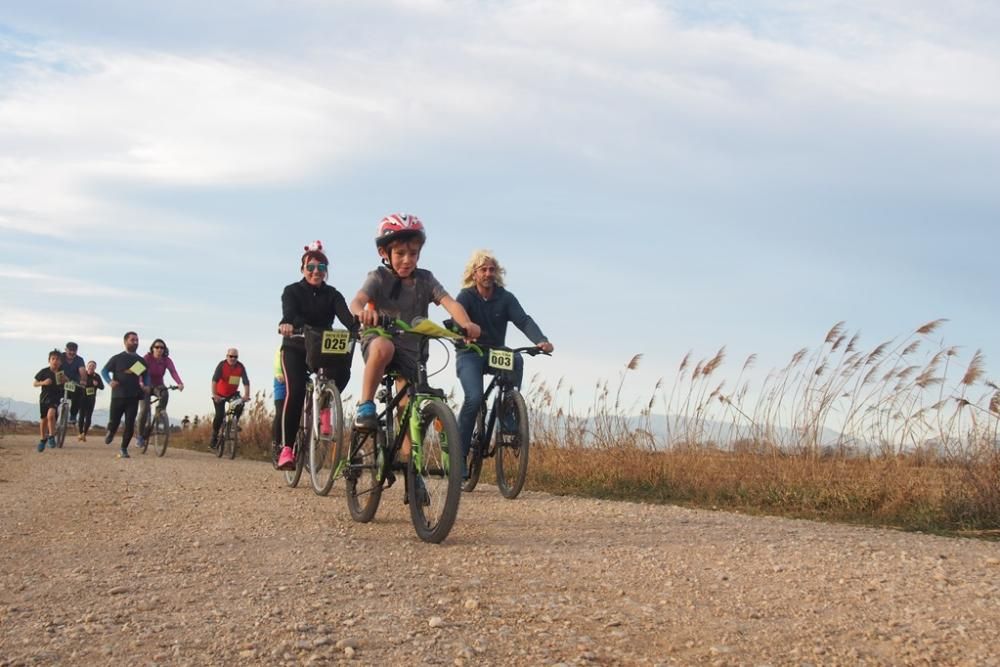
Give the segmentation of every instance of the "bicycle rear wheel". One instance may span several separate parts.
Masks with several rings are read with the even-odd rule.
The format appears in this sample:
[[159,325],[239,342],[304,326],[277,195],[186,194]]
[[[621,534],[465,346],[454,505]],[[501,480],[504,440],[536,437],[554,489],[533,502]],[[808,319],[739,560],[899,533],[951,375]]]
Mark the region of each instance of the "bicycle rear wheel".
[[348,447],[345,442],[343,413],[340,393],[334,384],[327,384],[320,389],[316,401],[319,411],[319,428],[309,440],[308,463],[313,490],[317,495],[326,496],[332,488],[337,477],[342,471],[342,463],[346,456]]
[[236,453],[238,446],[240,429],[239,422],[241,417],[234,415],[227,426],[225,438],[222,449],[224,449],[223,454],[231,460],[235,458]]
[[69,404],[64,401],[59,404],[57,412],[56,435],[57,448],[62,448],[64,443],[68,426],[69,408]]
[[524,487],[528,463],[529,441],[529,430],[527,410],[523,398],[517,390],[510,390],[505,393],[501,404],[497,422],[496,443],[496,479],[498,488],[503,496],[508,499],[515,499]]
[[308,449],[308,443],[311,437],[312,425],[312,399],[311,392],[307,392],[305,399],[300,425],[293,448],[295,459],[295,468],[283,471],[287,486],[293,488],[297,486],[301,478]]
[[349,462],[344,471],[347,505],[352,518],[358,522],[367,523],[373,519],[377,511],[382,494],[384,475],[381,447],[376,446],[376,437],[380,444],[384,443],[384,431],[380,430],[376,432],[352,430],[350,448]]
[[457,516],[462,486],[460,459],[461,454],[457,425],[453,412],[443,401],[428,400],[420,407],[419,426],[421,444],[419,450],[414,444],[407,470],[407,489],[411,520],[420,539],[432,543],[439,543],[447,537]]
[[466,457],[466,462],[468,477],[463,483],[462,489],[467,492],[473,491],[477,485],[482,471],[484,446],[487,435],[484,405],[481,405],[475,417],[473,433],[471,438],[469,451]]
[[155,415],[151,427],[151,438],[153,442],[154,451],[158,457],[162,457],[165,453],[167,448],[170,432],[170,428],[169,417],[165,411],[161,411]]

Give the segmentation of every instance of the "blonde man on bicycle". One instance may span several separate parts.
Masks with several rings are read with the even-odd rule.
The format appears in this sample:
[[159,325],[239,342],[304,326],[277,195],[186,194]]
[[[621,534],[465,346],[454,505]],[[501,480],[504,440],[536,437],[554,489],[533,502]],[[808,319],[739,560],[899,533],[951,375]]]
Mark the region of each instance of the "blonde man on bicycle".
[[[480,326],[482,332],[477,344],[484,348],[505,346],[507,323],[513,323],[533,343],[546,353],[551,353],[554,348],[531,317],[526,313],[515,296],[506,290],[504,284],[505,271],[490,250],[481,249],[473,252],[463,273],[463,288],[456,297],[474,323]],[[464,399],[459,415],[459,433],[463,454],[463,465],[468,454],[476,415],[483,396],[483,376],[487,370],[485,357],[470,350],[461,350],[457,353],[456,371],[463,388]],[[515,356],[514,385],[520,387],[523,375],[523,360],[519,354]]]

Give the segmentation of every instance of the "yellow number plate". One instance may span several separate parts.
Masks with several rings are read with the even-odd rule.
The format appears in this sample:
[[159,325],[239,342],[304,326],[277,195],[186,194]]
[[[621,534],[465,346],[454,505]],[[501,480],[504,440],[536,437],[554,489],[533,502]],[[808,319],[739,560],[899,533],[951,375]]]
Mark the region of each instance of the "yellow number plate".
[[340,355],[347,354],[350,350],[350,345],[349,332],[346,330],[327,330],[323,332],[321,350],[322,354],[329,354]]
[[96,393],[96,388],[90,387],[85,389],[86,395],[91,396],[95,395]]
[[242,380],[242,376],[230,376],[228,379],[228,384],[234,386],[238,386]]
[[77,384],[71,381],[67,381],[65,384],[65,390],[69,392],[73,392],[77,389]]
[[506,371],[512,371],[514,368],[514,356],[512,352],[504,350],[494,350],[490,349],[488,362],[489,366],[495,369]]

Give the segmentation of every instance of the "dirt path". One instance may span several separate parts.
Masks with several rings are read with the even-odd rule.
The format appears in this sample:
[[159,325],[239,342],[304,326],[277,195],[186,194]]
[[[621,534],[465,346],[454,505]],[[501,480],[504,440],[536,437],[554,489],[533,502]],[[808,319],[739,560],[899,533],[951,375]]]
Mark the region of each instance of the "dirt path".
[[524,664],[1000,664],[1000,544],[817,523],[558,497],[526,491],[516,502],[506,501],[489,485],[464,495],[457,525],[444,545],[428,545],[416,540],[397,485],[387,493],[375,522],[364,526],[350,521],[339,485],[329,498],[316,498],[308,488],[288,489],[267,463],[218,460],[202,453],[172,449],[162,459],[147,455],[116,461],[113,449],[97,441],[36,454],[32,437],[0,439],[0,664],[327,664],[331,663]]

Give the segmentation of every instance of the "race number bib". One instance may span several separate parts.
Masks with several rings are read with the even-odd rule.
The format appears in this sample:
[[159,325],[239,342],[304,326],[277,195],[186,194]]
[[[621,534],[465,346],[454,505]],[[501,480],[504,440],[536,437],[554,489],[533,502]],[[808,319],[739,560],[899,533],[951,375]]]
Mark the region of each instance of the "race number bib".
[[489,352],[488,365],[492,368],[503,371],[512,371],[514,368],[514,356],[512,351],[491,349]]
[[85,391],[87,396],[92,396],[96,394],[96,388],[91,387],[87,387]]
[[340,355],[347,354],[350,349],[349,331],[345,330],[323,330],[321,345],[321,353],[325,355]]
[[228,380],[228,383],[233,386],[237,386],[240,384],[242,376],[230,376]]
[[65,384],[65,390],[69,392],[73,392],[77,389],[77,384],[71,381],[67,381]]

